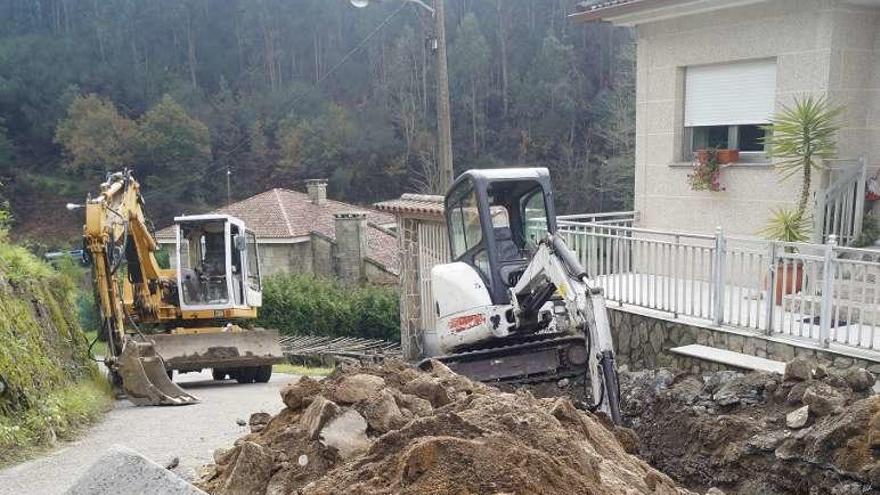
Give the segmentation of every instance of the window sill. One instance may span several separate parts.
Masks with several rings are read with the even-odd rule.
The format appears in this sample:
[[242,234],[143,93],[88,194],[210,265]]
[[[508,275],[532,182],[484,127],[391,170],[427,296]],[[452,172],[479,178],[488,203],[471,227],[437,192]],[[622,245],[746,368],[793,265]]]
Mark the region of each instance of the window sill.
[[[741,168],[750,168],[767,169],[772,168],[773,165],[771,161],[768,160],[764,161],[756,161],[736,162],[723,165],[724,168],[730,167]],[[668,165],[671,168],[693,168],[693,162],[673,162]]]

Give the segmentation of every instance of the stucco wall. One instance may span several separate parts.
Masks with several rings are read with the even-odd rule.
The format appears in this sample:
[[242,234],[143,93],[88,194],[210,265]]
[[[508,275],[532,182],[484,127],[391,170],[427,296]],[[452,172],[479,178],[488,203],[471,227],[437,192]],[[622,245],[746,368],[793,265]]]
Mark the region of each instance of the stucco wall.
[[735,165],[724,170],[722,181],[727,190],[720,192],[691,191],[687,182],[690,166],[682,155],[684,91],[684,67],[695,65],[768,58],[777,59],[777,110],[797,96],[807,94],[826,95],[848,106],[839,140],[840,157],[853,157],[866,153],[872,165],[880,161],[880,35],[880,10],[854,6],[831,0],[775,0],[741,7],[638,25],[635,207],[641,214],[640,226],[711,233],[719,225],[731,234],[754,236],[765,223],[773,209],[794,202],[800,185],[799,178],[780,183],[777,174],[770,165]]

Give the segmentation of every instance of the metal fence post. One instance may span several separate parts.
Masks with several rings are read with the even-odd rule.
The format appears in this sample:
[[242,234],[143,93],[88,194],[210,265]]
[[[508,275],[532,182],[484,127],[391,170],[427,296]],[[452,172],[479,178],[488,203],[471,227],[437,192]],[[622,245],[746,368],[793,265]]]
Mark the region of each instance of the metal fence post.
[[778,261],[777,260],[777,243],[772,241],[770,243],[769,256],[768,281],[765,298],[765,315],[767,328],[765,329],[767,335],[772,335],[774,323],[773,319],[776,300],[776,282]]
[[825,246],[823,270],[822,293],[820,311],[820,342],[822,347],[829,348],[830,340],[830,332],[833,309],[833,297],[834,279],[836,256],[834,249],[837,243],[837,236],[833,234],[828,236],[828,241]]
[[724,275],[726,248],[722,227],[718,226],[715,233],[715,246],[713,292],[713,321],[715,325],[722,325],[724,318],[724,283],[725,273]]

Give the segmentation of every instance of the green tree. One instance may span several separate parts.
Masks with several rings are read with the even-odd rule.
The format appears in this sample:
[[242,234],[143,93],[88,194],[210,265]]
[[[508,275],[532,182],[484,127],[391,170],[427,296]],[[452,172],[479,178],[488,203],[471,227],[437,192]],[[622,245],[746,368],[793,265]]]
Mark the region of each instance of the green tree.
[[67,116],[57,127],[55,139],[64,148],[67,159],[67,167],[90,176],[96,173],[102,175],[109,171],[119,169],[132,164],[132,146],[138,130],[134,122],[118,113],[113,102],[93,94],[76,97],[69,106]]
[[[138,130],[135,149],[136,172],[148,189],[147,193],[158,200],[163,217],[173,214],[173,202],[196,202],[204,200],[207,192],[223,188],[225,197],[225,177],[219,178],[220,174],[209,175],[205,173],[211,162],[211,138],[207,126],[190,115],[167,94],[138,120]],[[209,182],[214,177],[213,183]]]

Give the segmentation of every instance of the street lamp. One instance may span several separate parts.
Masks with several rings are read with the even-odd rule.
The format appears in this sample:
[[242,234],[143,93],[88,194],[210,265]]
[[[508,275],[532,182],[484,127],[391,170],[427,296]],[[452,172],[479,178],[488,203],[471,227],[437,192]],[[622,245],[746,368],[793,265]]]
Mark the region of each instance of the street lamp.
[[[440,184],[448,188],[452,183],[454,176],[452,159],[451,126],[446,46],[445,23],[443,0],[433,0],[433,8],[420,0],[401,0],[413,3],[429,11],[435,19],[435,37],[437,85],[436,92],[438,148],[438,158],[440,173]],[[349,0],[355,8],[364,8],[370,4],[370,0]]]

